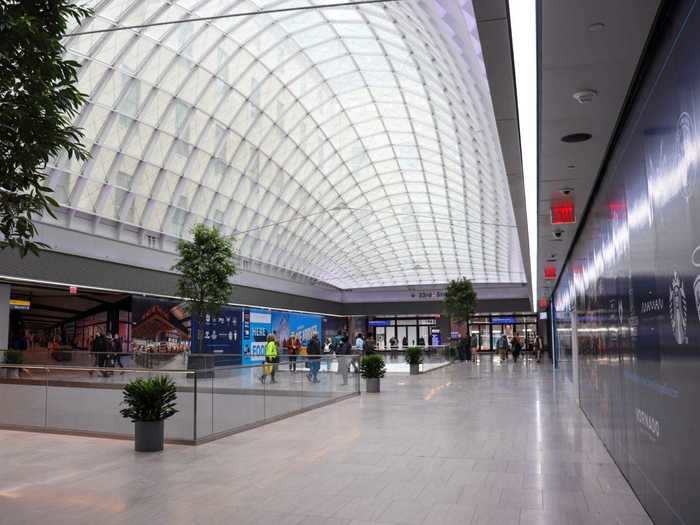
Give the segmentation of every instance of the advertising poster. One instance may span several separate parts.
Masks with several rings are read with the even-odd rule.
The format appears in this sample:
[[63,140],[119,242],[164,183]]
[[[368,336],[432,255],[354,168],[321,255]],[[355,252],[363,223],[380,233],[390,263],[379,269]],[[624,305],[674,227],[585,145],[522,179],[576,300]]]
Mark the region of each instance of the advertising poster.
[[193,323],[193,342],[192,349],[193,353],[200,353],[221,354],[221,357],[216,359],[216,366],[241,364],[242,347],[242,309],[233,307],[226,307],[221,309],[217,315],[207,315],[204,327],[204,349],[198,349],[197,330],[198,325],[195,319]]
[[132,327],[133,347],[134,351],[157,353],[177,353],[187,351],[190,345],[190,319],[183,305],[177,301],[157,298],[143,297],[132,297]]
[[321,339],[323,332],[322,319],[320,315],[306,314],[291,312],[274,311],[272,314],[272,328],[281,343],[292,337],[299,337],[303,347],[307,346],[313,334],[317,334]]
[[244,319],[243,364],[252,364],[264,361],[266,341],[268,334],[272,333],[272,311],[267,309],[245,309],[243,315]]

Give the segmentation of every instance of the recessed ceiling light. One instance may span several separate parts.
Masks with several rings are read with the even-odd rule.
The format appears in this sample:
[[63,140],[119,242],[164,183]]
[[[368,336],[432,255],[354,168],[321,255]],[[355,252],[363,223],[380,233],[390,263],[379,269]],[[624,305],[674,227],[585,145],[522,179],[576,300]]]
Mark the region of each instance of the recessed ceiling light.
[[568,169],[574,169],[576,166],[574,164],[570,164],[566,167],[568,167]]
[[588,31],[593,32],[599,32],[605,29],[606,25],[601,22],[597,22],[592,24],[588,26]]
[[564,189],[563,187],[560,191],[562,195],[568,196],[572,194],[574,190],[572,188],[566,187]]
[[568,143],[574,143],[583,142],[588,140],[592,138],[592,135],[588,133],[574,133],[572,134],[566,135],[561,138],[562,141]]
[[572,95],[575,100],[581,104],[586,104],[592,102],[597,95],[597,91],[590,89],[586,89],[576,92]]

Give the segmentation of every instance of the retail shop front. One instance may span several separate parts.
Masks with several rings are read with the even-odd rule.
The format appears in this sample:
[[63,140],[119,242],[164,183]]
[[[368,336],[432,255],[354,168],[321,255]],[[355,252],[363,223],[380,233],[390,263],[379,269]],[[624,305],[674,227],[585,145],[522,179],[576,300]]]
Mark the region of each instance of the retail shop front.
[[396,346],[403,348],[413,346],[438,346],[449,343],[449,334],[445,328],[446,319],[438,315],[427,316],[413,315],[390,315],[386,316],[369,317],[367,323],[367,332],[375,337],[377,347],[381,349],[390,348],[392,339],[396,341]]
[[[528,349],[534,342],[537,332],[537,315],[529,313],[512,313],[502,314],[482,314],[471,316],[466,330],[470,335],[477,338],[479,351],[485,352],[495,350],[498,339],[504,334],[510,339],[516,334],[522,337]],[[460,331],[458,327],[454,327],[456,331]],[[462,324],[461,330],[465,329]]]

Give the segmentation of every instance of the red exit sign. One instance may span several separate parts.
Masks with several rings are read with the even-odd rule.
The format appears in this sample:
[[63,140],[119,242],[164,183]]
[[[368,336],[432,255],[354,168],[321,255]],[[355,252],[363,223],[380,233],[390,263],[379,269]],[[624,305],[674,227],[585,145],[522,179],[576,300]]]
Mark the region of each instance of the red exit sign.
[[569,201],[552,204],[550,209],[551,215],[551,224],[571,224],[576,222],[575,215],[575,209],[573,201]]
[[544,279],[547,280],[555,280],[557,276],[556,267],[550,266],[548,266],[544,268]]

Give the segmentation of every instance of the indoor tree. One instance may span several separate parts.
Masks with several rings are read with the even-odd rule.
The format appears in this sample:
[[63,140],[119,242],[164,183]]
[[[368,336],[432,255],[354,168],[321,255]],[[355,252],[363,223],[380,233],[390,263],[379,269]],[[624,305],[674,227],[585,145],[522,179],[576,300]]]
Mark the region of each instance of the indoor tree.
[[47,245],[34,240],[38,230],[33,221],[34,217],[46,213],[54,216],[52,208],[59,205],[50,195],[53,191],[47,184],[45,167],[50,158],[62,155],[84,161],[89,155],[81,142],[83,131],[71,124],[86,98],[76,87],[79,63],[65,59],[62,41],[71,22],[77,23],[92,12],[65,0],[30,0],[24,1],[0,0],[0,250],[6,248],[17,249],[23,257],[29,252],[38,254],[38,249]]
[[223,304],[227,303],[232,294],[233,286],[229,280],[235,273],[233,239],[222,234],[218,229],[197,223],[192,230],[193,235],[192,240],[179,240],[178,245],[179,260],[173,269],[181,273],[178,283],[178,294],[185,299],[190,314],[197,323],[197,339],[199,352],[203,350],[204,327],[206,316],[217,314]]
[[465,277],[450,281],[445,292],[444,307],[447,314],[451,316],[455,321],[464,323],[468,322],[470,316],[475,310],[477,299],[477,295],[470,280]]

